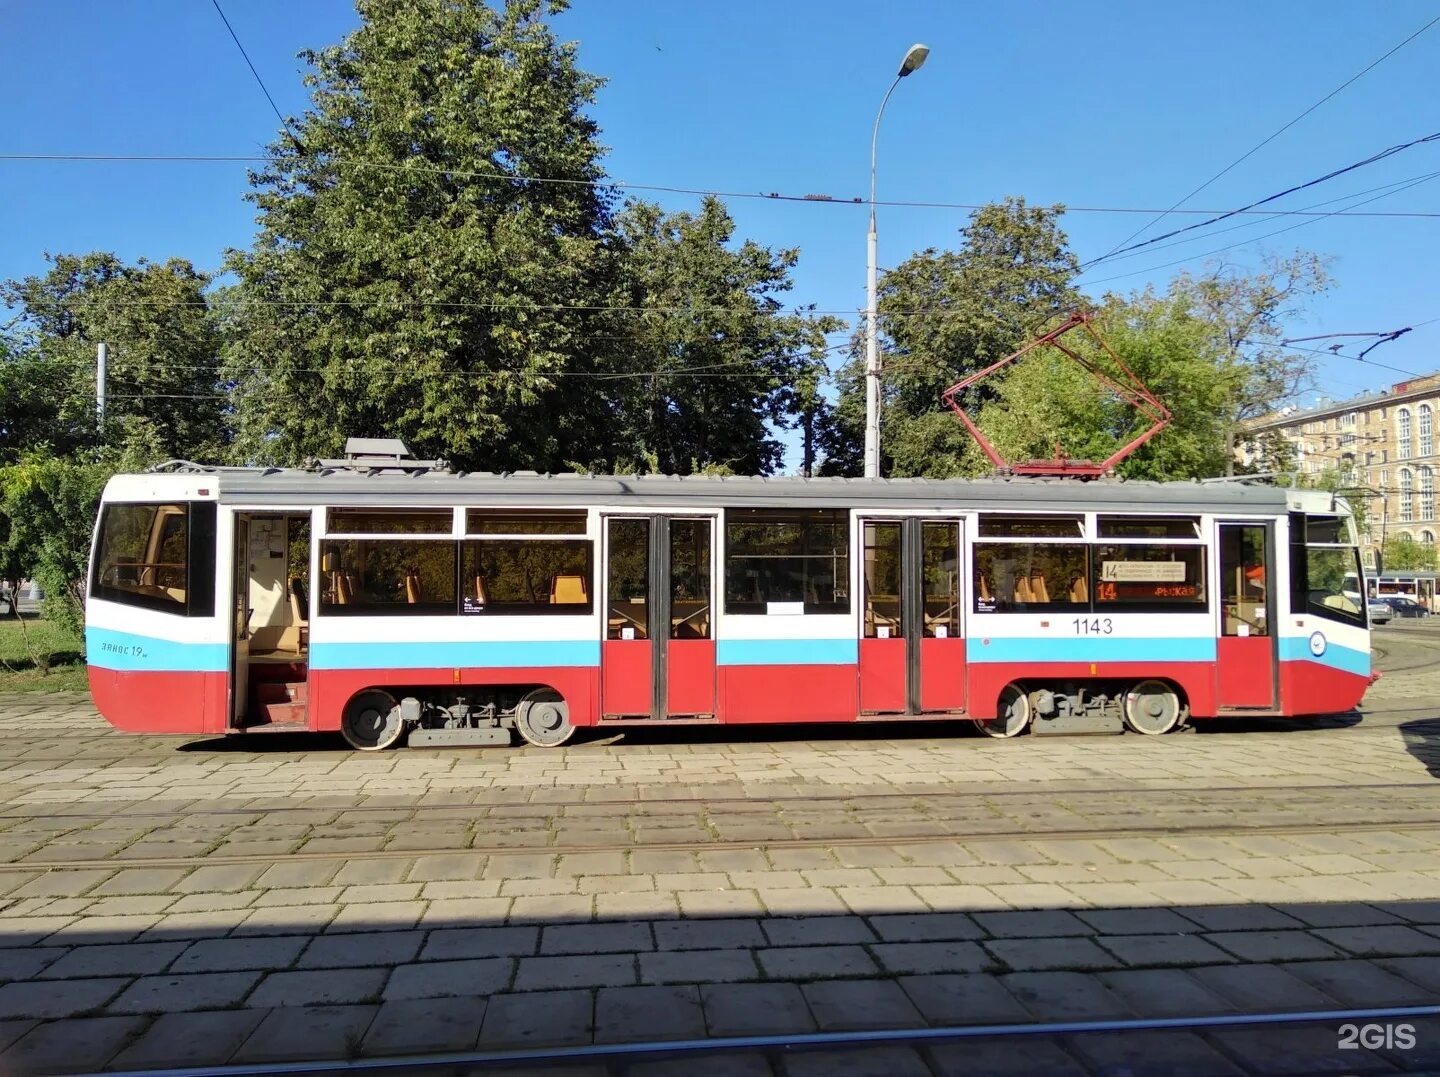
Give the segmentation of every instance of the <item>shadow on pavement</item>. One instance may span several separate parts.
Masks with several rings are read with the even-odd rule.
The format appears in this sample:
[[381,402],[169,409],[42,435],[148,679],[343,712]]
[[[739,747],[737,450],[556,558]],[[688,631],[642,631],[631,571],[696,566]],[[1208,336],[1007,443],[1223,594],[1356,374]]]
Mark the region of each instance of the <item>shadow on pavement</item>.
[[1405,747],[1414,758],[1426,766],[1428,772],[1432,777],[1440,778],[1440,718],[1402,723],[1399,728]]
[[[714,888],[667,893],[629,889],[642,875],[557,877],[541,857],[449,857],[451,879],[365,884],[341,897],[346,879],[425,874],[408,862],[284,861],[265,890],[260,867],[206,866],[201,872],[230,872],[233,889],[179,900],[196,911],[92,917],[0,915],[0,1071],[8,1075],[412,1055],[857,1031],[1286,1013],[1429,1005],[1440,996],[1440,901],[1410,901],[998,909],[954,903],[953,912],[913,911],[918,902],[886,906],[862,886],[838,886],[863,866],[800,869],[805,850],[791,850],[791,871],[821,871],[808,900],[798,885],[764,912],[754,890]],[[722,1053],[575,1059],[556,1072],[648,1075],[997,1074],[1206,1074],[1412,1071],[1440,1066],[1440,1020],[1411,1018],[1361,1020],[1392,1031],[1344,1048],[1344,1017],[1304,1025],[1195,1028],[876,1044],[831,1042],[799,1050],[774,1042]],[[98,883],[99,891],[130,893],[132,907],[167,906],[131,873],[132,886]],[[53,872],[27,890],[84,890],[82,872]],[[738,872],[740,854],[701,854],[700,869]],[[142,869],[153,891],[184,892],[184,883]],[[700,878],[656,875],[661,885],[701,887]],[[506,1073],[533,1072],[524,1059],[494,1060]],[[475,1062],[428,1072],[494,1072]],[[933,853],[908,871],[940,870]],[[501,886],[523,896],[494,897]]]

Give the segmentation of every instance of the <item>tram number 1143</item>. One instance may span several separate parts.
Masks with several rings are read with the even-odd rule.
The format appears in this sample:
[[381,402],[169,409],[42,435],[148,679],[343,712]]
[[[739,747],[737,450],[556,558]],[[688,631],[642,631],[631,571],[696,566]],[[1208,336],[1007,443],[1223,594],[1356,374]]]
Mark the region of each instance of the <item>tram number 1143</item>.
[[1113,633],[1113,623],[1111,618],[1077,618],[1072,621],[1077,635],[1091,636],[1096,635],[1109,635]]

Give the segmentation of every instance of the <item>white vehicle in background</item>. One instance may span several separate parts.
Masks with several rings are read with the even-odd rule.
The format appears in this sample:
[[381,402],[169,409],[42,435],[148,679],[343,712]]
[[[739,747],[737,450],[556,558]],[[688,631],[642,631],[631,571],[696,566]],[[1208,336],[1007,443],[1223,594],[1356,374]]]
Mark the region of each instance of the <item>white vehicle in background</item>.
[[1370,599],[1367,604],[1370,624],[1388,624],[1393,616],[1393,609],[1387,602],[1377,599]]

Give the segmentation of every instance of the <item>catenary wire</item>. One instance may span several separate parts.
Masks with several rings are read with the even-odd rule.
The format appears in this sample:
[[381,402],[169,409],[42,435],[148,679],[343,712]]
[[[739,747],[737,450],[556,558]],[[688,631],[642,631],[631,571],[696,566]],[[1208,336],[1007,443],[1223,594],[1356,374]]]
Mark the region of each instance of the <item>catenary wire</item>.
[[1181,206],[1222,177],[1381,64],[1440,21],[1440,16],[1436,16],[1389,50],[1282,126],[1180,199],[1172,206],[1116,244],[1103,258],[1109,257],[1167,216],[1179,212]]
[[[1405,142],[1388,147],[1361,160],[1333,170],[1311,180],[1290,187],[1241,207],[1242,211],[1253,209],[1295,193],[1315,186],[1396,155],[1414,147],[1440,140],[1440,132],[1434,132]],[[1237,215],[1240,210],[1231,210],[1203,221],[1181,227],[1143,241],[1118,248],[1083,264],[1082,270],[1124,253],[1153,245],[1167,239],[1211,225]]]
[[[589,180],[559,177],[529,177],[498,171],[444,168],[413,163],[367,162],[333,157],[330,163],[345,167],[440,174],[454,177],[531,185],[573,185],[636,191],[841,206],[868,206],[868,199],[813,194],[723,190],[663,184],[646,184],[615,180]],[[270,163],[265,155],[106,154],[0,153],[0,163]],[[1169,213],[1191,215],[1330,216],[1306,210],[1242,209],[1175,209]],[[975,211],[986,208],[986,204],[923,200],[876,200],[876,207]],[[1132,214],[1153,214],[1159,211],[1152,207],[1064,206],[1065,213]],[[1440,218],[1440,211],[1407,210],[1348,213],[1344,215],[1373,218]]]
[[239,38],[220,5],[219,0],[212,0],[212,4],[225,26],[231,38],[245,61],[254,78],[284,130],[289,134],[289,126],[288,122],[281,112]]
[[[1338,211],[1317,218],[1312,218],[1257,236],[1253,236],[1198,254],[1191,255],[1162,264],[1085,282],[1086,286],[1092,286],[1130,277],[1154,272],[1251,244],[1318,222],[1326,217],[1338,215]],[[1432,173],[1412,181],[1408,185],[1377,195],[1355,204],[1362,205],[1384,198],[1440,177],[1440,173]],[[1088,270],[1082,266],[1081,276]],[[1085,266],[1094,266],[1094,261]],[[1440,133],[1435,137],[1440,138]]]

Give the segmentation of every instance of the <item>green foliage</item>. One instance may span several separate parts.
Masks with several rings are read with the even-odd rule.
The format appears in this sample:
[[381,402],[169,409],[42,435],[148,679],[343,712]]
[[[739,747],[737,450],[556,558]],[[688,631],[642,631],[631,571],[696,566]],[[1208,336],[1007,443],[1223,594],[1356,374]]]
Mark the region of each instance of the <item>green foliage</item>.
[[[977,210],[961,233],[961,246],[952,252],[926,248],[884,274],[879,291],[880,331],[883,337],[882,426],[882,472],[897,475],[937,475],[974,473],[988,466],[959,422],[948,412],[941,413],[940,394],[952,383],[1016,350],[1044,323],[1080,300],[1072,284],[1079,265],[1058,225],[1061,207],[1030,207],[1021,199],[1012,198]],[[839,376],[839,401],[825,441],[827,474],[860,474],[864,431],[864,347],[858,336],[849,362]],[[995,397],[986,387],[963,401],[971,409]]]
[[[0,301],[18,309],[17,336],[0,355],[0,463],[14,462],[23,452],[44,446],[59,454],[88,450],[124,451],[154,461],[170,457],[214,459],[223,443],[222,402],[217,391],[218,336],[204,292],[210,280],[182,259],[126,265],[111,253],[51,256],[49,272],[0,284]],[[96,344],[109,343],[106,429],[97,429],[95,406]]]
[[467,468],[550,468],[599,456],[606,414],[579,406],[572,376],[602,369],[598,307],[606,306],[608,196],[587,183],[602,178],[596,125],[584,114],[600,81],[578,69],[573,45],[558,42],[544,16],[564,5],[512,0],[501,9],[447,0],[360,0],[361,27],[339,45],[306,54],[313,105],[296,125],[298,140],[283,136],[270,147],[268,166],[252,177],[261,231],[251,251],[232,254],[228,267],[241,281],[221,301],[228,334],[227,367],[246,406],[239,418],[240,453],[248,459],[292,461],[309,454],[337,454],[346,436],[402,436],[421,456],[444,456]]
[[[939,397],[948,385],[1011,354],[1083,300],[1073,285],[1078,265],[1057,225],[1061,207],[1035,208],[1010,200],[976,211],[957,251],[926,250],[885,275],[880,306],[885,339],[882,392],[882,470],[890,475],[982,475],[992,467]],[[1330,283],[1319,258],[1300,254],[1274,259],[1249,275],[1222,264],[1199,276],[1180,274],[1163,296],[1149,290],[1126,297],[1107,295],[1094,326],[1113,351],[1173,414],[1168,426],[1117,467],[1125,477],[1161,480],[1213,476],[1233,470],[1232,443],[1245,423],[1297,392],[1311,373],[1310,361],[1283,348],[1284,323]],[[1141,432],[1149,422],[1055,349],[1041,347],[965,393],[960,402],[1008,461],[1065,457],[1101,461]],[[840,395],[825,440],[827,473],[860,474],[864,424],[863,355],[857,338],[851,360],[839,374]],[[1112,358],[1077,329],[1061,342],[1109,374],[1120,374]]]
[[839,327],[837,319],[782,313],[778,295],[792,288],[789,273],[799,257],[796,250],[773,251],[749,240],[733,248],[734,222],[718,199],[706,198],[699,213],[666,213],[651,203],[630,203],[616,222],[618,264],[626,310],[612,326],[629,369],[649,372],[645,377],[622,377],[599,386],[618,421],[610,439],[610,459],[654,456],[652,470],[681,474],[718,465],[735,474],[767,474],[779,467],[784,451],[766,423],[785,424],[791,417],[812,437],[824,404],[818,388],[823,367],[824,333]]
[[1437,567],[1436,546],[1419,543],[1410,533],[1401,532],[1386,537],[1383,547],[1383,565],[1385,572],[1390,573],[1409,570],[1435,571]]
[[23,566],[23,573],[38,580],[46,593],[45,615],[59,628],[79,638],[84,619],[85,574],[94,522],[101,492],[112,468],[38,453],[0,470],[0,518],[6,520],[4,558],[8,566]]

